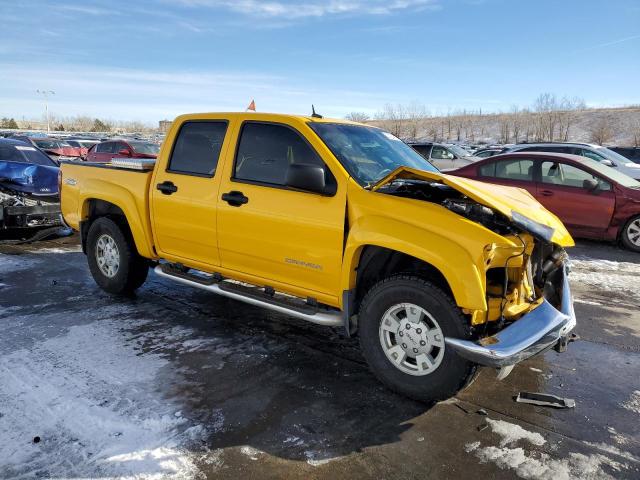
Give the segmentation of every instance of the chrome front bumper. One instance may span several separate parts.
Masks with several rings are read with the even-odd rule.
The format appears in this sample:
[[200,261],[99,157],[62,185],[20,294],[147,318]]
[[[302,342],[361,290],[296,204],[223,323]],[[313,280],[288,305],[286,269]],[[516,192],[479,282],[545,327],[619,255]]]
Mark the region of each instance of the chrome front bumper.
[[562,342],[566,342],[569,333],[576,326],[576,320],[568,278],[568,272],[565,264],[562,271],[562,296],[560,311],[553,307],[546,299],[535,309],[496,334],[477,341],[471,341],[445,337],[446,345],[451,347],[461,356],[480,365],[498,368],[508,367],[516,364]]

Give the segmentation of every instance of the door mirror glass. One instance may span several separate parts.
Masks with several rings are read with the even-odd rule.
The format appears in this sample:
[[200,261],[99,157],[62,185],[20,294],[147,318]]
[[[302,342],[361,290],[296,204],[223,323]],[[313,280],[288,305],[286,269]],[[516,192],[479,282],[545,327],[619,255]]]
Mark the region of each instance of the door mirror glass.
[[285,182],[286,186],[306,191],[324,194],[327,193],[325,178],[325,169],[321,166],[310,164],[291,164],[288,168]]
[[607,159],[602,159],[600,163],[606,166],[610,167],[614,167],[616,166],[612,161]]

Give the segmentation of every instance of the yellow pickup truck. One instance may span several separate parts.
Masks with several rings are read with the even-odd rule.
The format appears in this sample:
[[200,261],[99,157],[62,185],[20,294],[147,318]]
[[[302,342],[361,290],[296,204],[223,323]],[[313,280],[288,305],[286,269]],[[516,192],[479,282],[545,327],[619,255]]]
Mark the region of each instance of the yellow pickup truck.
[[443,174],[403,142],[379,128],[340,120],[261,113],[210,113],[179,116],[173,123],[156,161],[120,158],[106,164],[66,163],[61,166],[61,207],[66,224],[79,231],[91,273],[99,286],[114,294],[130,293],[144,283],[150,268],[167,279],[319,324],[343,329],[346,336],[358,334],[364,356],[375,375],[390,388],[415,399],[430,402],[448,398],[472,381],[479,366],[493,367],[503,379],[516,363],[550,348],[564,351],[575,323],[564,248],[574,244],[563,224],[524,190],[487,184]]

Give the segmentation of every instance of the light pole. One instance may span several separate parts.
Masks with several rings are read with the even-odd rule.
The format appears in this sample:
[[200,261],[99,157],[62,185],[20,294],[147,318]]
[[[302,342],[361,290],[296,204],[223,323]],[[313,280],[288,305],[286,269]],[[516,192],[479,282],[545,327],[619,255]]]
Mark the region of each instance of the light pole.
[[43,96],[45,100],[45,111],[47,122],[47,134],[51,133],[50,132],[50,124],[48,106],[48,99],[49,95],[55,95],[55,92],[50,90],[49,91],[43,90],[36,90],[37,93],[43,95]]

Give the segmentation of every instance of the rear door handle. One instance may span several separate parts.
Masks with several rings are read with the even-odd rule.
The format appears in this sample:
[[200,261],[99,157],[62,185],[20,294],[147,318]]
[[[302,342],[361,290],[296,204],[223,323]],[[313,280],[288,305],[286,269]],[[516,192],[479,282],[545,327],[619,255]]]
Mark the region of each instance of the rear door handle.
[[543,196],[552,196],[555,194],[552,191],[548,190],[541,190],[540,193]]
[[244,204],[248,203],[249,199],[242,192],[238,191],[230,191],[222,194],[221,199],[226,202],[232,206],[239,207]]
[[173,182],[169,181],[165,181],[157,184],[156,188],[164,194],[166,195],[170,195],[174,193],[178,190],[178,188]]

